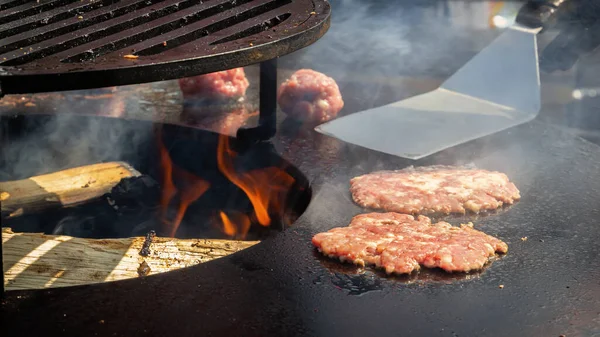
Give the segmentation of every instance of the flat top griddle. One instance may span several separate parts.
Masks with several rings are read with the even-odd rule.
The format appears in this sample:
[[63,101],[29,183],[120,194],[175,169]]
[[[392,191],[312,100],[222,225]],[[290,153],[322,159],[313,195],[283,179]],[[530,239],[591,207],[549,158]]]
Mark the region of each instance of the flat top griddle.
[[478,167],[506,172],[521,190],[523,199],[515,205],[487,216],[447,218],[453,224],[473,220],[478,228],[509,243],[509,253],[482,272],[469,275],[446,275],[442,273],[424,273],[414,277],[388,278],[370,270],[362,272],[318,256],[310,242],[312,234],[337,226],[346,226],[353,216],[364,211],[351,202],[347,180],[356,175],[374,170],[404,168],[409,162],[344,144],[322,136],[286,120],[280,126],[274,145],[312,180],[313,199],[307,210],[292,228],[256,246],[225,258],[187,269],[135,280],[91,286],[37,291],[8,292],[2,306],[2,335],[119,336],[357,336],[373,335],[472,336],[593,336],[600,333],[600,244],[600,230],[596,221],[600,216],[600,179],[595,179],[600,169],[600,148],[549,125],[533,122],[441,153],[416,165],[475,163]]
[[[2,305],[2,336],[232,336],[399,336],[593,336],[600,333],[600,269],[599,252],[600,180],[596,178],[600,169],[600,147],[548,125],[534,122],[442,152],[431,158],[414,163],[344,144],[294,124],[280,116],[278,133],[273,142],[279,152],[311,179],[314,197],[308,209],[292,227],[277,236],[241,253],[193,268],[137,280],[83,287],[7,293]],[[313,234],[337,226],[346,226],[351,217],[364,211],[352,203],[348,189],[348,180],[353,176],[374,170],[402,168],[408,165],[465,164],[472,162],[480,167],[505,171],[521,190],[524,199],[514,206],[485,217],[449,218],[452,224],[473,220],[477,228],[499,237],[509,244],[509,253],[481,273],[464,276],[433,273],[413,278],[387,278],[368,270],[364,273],[319,256],[309,242]],[[336,75],[348,107],[345,113],[368,108],[381,85],[343,85]],[[170,109],[166,99],[150,99],[144,96],[148,102],[131,102],[140,109],[135,117],[168,110],[177,115],[183,109],[176,103]],[[77,104],[74,110],[97,111],[100,103],[90,102],[79,97],[56,105],[57,111]],[[306,49],[317,59],[336,47],[333,39]],[[317,65],[324,71],[341,59],[336,53]],[[33,109],[43,110],[41,97]],[[335,26],[341,35],[348,27]],[[390,95],[388,102],[403,98]],[[401,89],[389,94],[406,94]]]
[[157,81],[191,76],[253,64],[287,54],[311,44],[323,35],[329,27],[330,5],[324,0],[4,0],[0,2],[0,88],[2,94],[41,92],[94,88]]

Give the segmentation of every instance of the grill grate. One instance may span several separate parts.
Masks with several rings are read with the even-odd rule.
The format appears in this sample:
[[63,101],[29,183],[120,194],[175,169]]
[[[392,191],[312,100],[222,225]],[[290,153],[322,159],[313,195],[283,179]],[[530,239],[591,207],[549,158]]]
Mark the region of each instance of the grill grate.
[[[311,44],[323,35],[329,27],[330,7],[326,0],[16,0],[10,1],[0,0],[0,88],[4,94],[83,89],[157,81],[185,77],[262,62],[291,52]],[[124,58],[133,54],[138,58]]]

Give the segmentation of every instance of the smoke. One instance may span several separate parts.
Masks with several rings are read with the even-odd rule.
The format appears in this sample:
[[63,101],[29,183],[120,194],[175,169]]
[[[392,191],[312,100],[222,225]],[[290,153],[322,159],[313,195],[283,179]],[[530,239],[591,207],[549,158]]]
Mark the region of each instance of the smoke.
[[140,158],[140,148],[152,139],[152,127],[150,123],[128,121],[102,117],[92,117],[78,116],[67,103],[61,103],[55,108],[62,113],[50,116],[38,115],[23,118],[19,129],[26,132],[16,137],[11,136],[3,145],[1,155],[4,176],[2,181],[8,177],[13,180],[79,166],[119,160],[128,161],[133,167]]
[[355,69],[360,69],[360,73],[371,72],[383,72],[394,67],[390,62],[376,62],[385,59],[400,59],[409,55],[411,51],[411,45],[407,41],[408,26],[402,23],[402,13],[383,13],[377,10],[378,6],[373,2],[350,0],[346,1],[332,1],[333,12],[330,30],[324,37],[306,50],[299,59],[300,63],[313,61],[313,66],[334,76],[342,78],[346,75],[352,75],[346,70]]
[[[311,68],[327,74],[336,80],[345,98],[353,100],[352,108],[357,107],[355,111],[342,111],[348,113],[388,103],[435,88],[435,84],[415,93],[414,85],[402,83],[405,78],[436,79],[443,80],[457,70],[478,51],[492,40],[498,33],[488,28],[488,3],[481,2],[409,0],[400,2],[379,0],[332,0],[331,26],[328,32],[314,44],[282,59],[281,65],[290,69]],[[477,29],[485,25],[487,29]]]

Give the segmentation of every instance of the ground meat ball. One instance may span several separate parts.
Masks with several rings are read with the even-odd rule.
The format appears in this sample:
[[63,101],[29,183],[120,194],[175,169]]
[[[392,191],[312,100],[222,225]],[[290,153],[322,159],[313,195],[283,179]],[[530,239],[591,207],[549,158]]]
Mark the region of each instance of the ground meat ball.
[[373,265],[384,270],[389,274],[408,274],[424,266],[428,268],[440,268],[448,272],[467,272],[481,269],[497,253],[506,253],[508,249],[507,243],[472,228],[472,224],[455,227],[445,222],[431,224],[431,220],[424,216],[414,217],[410,215],[395,213],[372,213],[359,215],[353,218],[349,227],[335,228],[327,232],[314,235],[312,242],[322,254],[333,258],[337,258],[343,262],[351,262],[358,265]]
[[361,206],[411,214],[426,214],[437,213],[444,214],[457,213],[464,214],[467,210],[474,213],[486,210],[496,209],[505,204],[511,204],[515,201],[520,199],[520,192],[504,173],[460,167],[442,166],[431,166],[392,171],[382,171],[368,174],[350,179],[350,191],[355,202]]
[[278,102],[281,109],[289,116],[297,120],[315,123],[321,123],[335,118],[344,105],[340,91],[335,81],[331,78],[321,73],[307,69],[302,69],[297,71],[286,81],[282,83],[278,91]]
[[193,77],[179,79],[179,85],[185,98],[198,98],[210,100],[221,99],[232,99],[244,96],[249,85],[249,82],[242,67]]

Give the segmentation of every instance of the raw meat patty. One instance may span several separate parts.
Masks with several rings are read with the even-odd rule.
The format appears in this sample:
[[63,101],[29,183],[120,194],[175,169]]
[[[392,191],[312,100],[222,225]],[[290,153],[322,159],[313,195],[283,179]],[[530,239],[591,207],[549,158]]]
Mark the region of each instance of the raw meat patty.
[[470,169],[462,167],[440,166],[431,166],[392,171],[382,171],[368,174],[353,178],[350,182],[350,191],[355,202],[361,206],[411,214],[450,213],[459,213],[464,214],[467,210],[476,213],[485,210],[497,209],[504,204],[511,204],[515,201],[520,199],[520,192],[504,173],[475,169]]
[[496,253],[507,253],[508,247],[506,243],[475,229],[470,225],[455,227],[445,222],[431,224],[430,218],[423,216],[414,217],[410,215],[395,213],[372,213],[359,215],[353,218],[349,227],[335,228],[327,232],[316,234],[311,241],[324,255],[359,265],[373,265],[384,270],[389,274],[406,274],[420,269],[420,265],[430,268],[440,268],[448,272],[467,272],[481,269]]
[[302,69],[297,71],[286,81],[282,83],[278,91],[278,103],[283,112],[294,119],[314,123],[320,123],[335,118],[344,105],[340,91],[336,82],[330,77],[318,72],[308,69]]
[[228,70],[192,77],[180,79],[179,84],[185,98],[201,98],[209,100],[220,99],[229,99],[238,98],[244,96],[249,85],[249,82],[242,67]]

